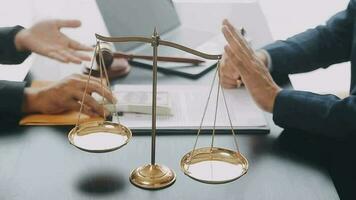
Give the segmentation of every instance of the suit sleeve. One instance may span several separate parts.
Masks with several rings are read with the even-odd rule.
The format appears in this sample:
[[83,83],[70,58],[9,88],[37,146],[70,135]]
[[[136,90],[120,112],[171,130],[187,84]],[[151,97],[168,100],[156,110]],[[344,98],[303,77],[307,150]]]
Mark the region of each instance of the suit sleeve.
[[[24,94],[25,82],[17,82],[0,80],[0,114],[1,126],[10,126],[17,125],[18,121],[21,116],[22,103]],[[14,27],[4,27],[0,28],[0,64],[18,64],[22,62],[29,56],[30,52],[17,52],[14,41],[16,34],[24,28],[20,26],[16,26]]]
[[273,115],[273,119],[276,124],[284,128],[299,129],[309,132],[326,136],[343,138],[351,134],[356,134],[356,95],[351,95],[347,98],[341,99],[333,95],[321,95],[303,91],[289,90],[282,90],[277,96],[274,106]]
[[1,95],[0,104],[0,116],[1,124],[4,125],[13,126],[11,125],[16,125],[18,121],[22,115],[22,106],[25,84],[25,82],[20,82],[8,81],[0,80],[0,97]]
[[16,26],[14,27],[1,27],[0,30],[0,63],[3,64],[17,64],[21,63],[30,55],[30,51],[19,52],[16,50],[15,43],[14,44],[15,37],[18,32],[24,28],[20,26]]
[[325,68],[333,64],[351,60],[350,59],[352,44],[352,36],[353,30],[354,14],[356,7],[354,1],[351,0],[346,10],[338,13],[328,20],[326,24],[317,27],[296,35],[284,41],[277,41],[264,47],[271,57],[272,63],[271,73],[273,77],[275,77],[275,73],[280,75],[284,73],[284,75],[311,71],[321,67]]
[[[347,9],[335,15],[324,25],[306,31],[290,38],[285,41],[278,41],[265,47],[271,58],[272,65],[270,70],[274,79],[287,74],[311,71],[320,67],[325,68],[332,64],[351,60],[350,59],[352,44],[352,34],[354,30],[353,23],[355,5],[354,1],[350,1]],[[345,99],[341,99],[333,95],[321,95],[308,92],[292,90],[283,90],[276,96],[273,112],[273,119],[276,124],[287,129],[299,129],[316,134],[343,138],[356,132],[356,94],[352,94]]]

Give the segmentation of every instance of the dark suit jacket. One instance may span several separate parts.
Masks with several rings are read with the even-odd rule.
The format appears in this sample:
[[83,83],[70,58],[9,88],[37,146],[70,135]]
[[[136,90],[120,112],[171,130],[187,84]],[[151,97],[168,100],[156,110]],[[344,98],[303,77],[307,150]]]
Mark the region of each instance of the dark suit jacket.
[[311,71],[320,68],[326,68],[332,64],[338,63],[346,61],[351,61],[351,83],[350,96],[344,99],[340,99],[333,95],[321,95],[307,92],[288,90],[282,90],[276,98],[273,113],[274,122],[278,125],[284,128],[297,128],[313,133],[326,135],[334,137],[344,137],[350,134],[356,134],[356,31],[356,0],[351,0],[346,10],[338,13],[327,21],[326,25],[319,26],[292,37],[284,41],[278,41],[269,45],[264,48],[270,54],[272,62],[271,75],[276,78],[276,75],[297,73]]
[[[16,123],[21,115],[21,109],[25,84],[25,82],[16,82],[0,80],[0,119],[2,125],[10,125],[7,123]],[[23,28],[20,26],[0,28],[0,64],[18,64],[22,62],[26,59],[30,52],[17,52],[15,46],[14,41],[15,35]]]

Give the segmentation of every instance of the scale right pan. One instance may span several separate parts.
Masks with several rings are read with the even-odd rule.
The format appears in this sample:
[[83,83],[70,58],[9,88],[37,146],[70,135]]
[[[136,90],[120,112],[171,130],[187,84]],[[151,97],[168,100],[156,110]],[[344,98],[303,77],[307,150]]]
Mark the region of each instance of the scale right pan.
[[230,182],[235,180],[247,173],[248,169],[248,161],[243,155],[238,152],[233,151],[228,149],[213,147],[204,147],[202,148],[196,149],[184,155],[182,159],[180,164],[183,171],[186,175],[198,181],[205,183],[214,184],[218,184]]

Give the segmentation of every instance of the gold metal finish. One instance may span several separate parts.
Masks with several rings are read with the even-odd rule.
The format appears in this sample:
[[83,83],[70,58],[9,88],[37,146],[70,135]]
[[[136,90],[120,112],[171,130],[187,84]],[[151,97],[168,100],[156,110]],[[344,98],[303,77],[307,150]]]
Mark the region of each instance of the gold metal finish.
[[[168,41],[163,40],[159,39],[159,41],[158,39],[159,45],[168,46],[174,48],[179,49],[188,53],[207,59],[214,60],[218,60],[222,58],[222,56],[221,54],[215,55],[208,54],[189,48],[179,44]],[[108,37],[102,36],[98,34],[95,34],[96,38],[103,41],[110,42],[130,42],[134,41],[137,42],[150,43],[154,42],[152,38],[142,37]]]
[[[156,108],[157,86],[157,68],[158,46],[160,45],[167,46],[181,50],[195,55],[206,59],[217,60],[221,59],[222,55],[212,55],[201,52],[172,42],[161,40],[155,28],[153,34],[151,38],[145,37],[107,37],[96,34],[96,39],[107,42],[137,42],[150,43],[153,48],[153,71],[152,94],[152,126],[151,157],[151,161],[150,165],[142,166],[134,170],[131,174],[130,179],[133,184],[139,187],[153,189],[157,189],[171,185],[175,179],[175,173],[171,170],[166,167],[161,166],[156,164],[155,161],[156,149],[155,151],[156,143]],[[165,180],[169,180],[168,182]]]
[[[170,186],[175,182],[176,178],[174,171],[165,166],[156,163],[156,108],[157,86],[157,69],[158,47],[160,45],[172,47],[195,55],[207,59],[218,60],[217,67],[202,118],[193,149],[182,158],[181,163],[181,168],[186,175],[196,180],[206,183],[226,183],[237,179],[246,173],[248,169],[248,161],[240,152],[238,147],[235,133],[232,125],[228,108],[225,97],[224,91],[218,79],[218,86],[215,109],[214,124],[211,143],[210,147],[196,149],[198,140],[211,96],[216,78],[219,74],[220,60],[223,55],[214,55],[208,54],[168,41],[161,40],[155,28],[152,37],[107,37],[96,34],[97,40],[109,42],[141,42],[151,44],[153,51],[152,114],[151,163],[137,168],[131,172],[130,179],[131,183],[139,187],[146,189],[158,189]],[[77,125],[71,131],[68,136],[71,143],[82,150],[96,153],[112,151],[124,146],[132,136],[131,130],[120,124],[118,116],[113,115],[113,122],[102,121],[79,124],[80,114]],[[232,133],[237,151],[214,147],[215,128],[218,106],[218,101],[221,92],[230,124]],[[108,85],[109,82],[105,65],[100,49],[100,42],[98,41],[95,50],[94,58],[96,58],[96,53],[99,52],[100,73],[101,77],[106,79]],[[87,89],[87,85],[82,100],[80,112],[81,113]],[[92,70],[91,66],[87,83],[89,83]],[[107,138],[116,138],[111,140]]]
[[151,164],[139,167],[132,172],[130,176],[130,181],[135,185],[142,188],[151,189],[158,189],[169,186],[169,185],[173,184],[176,178],[174,171],[164,166],[159,165],[155,163],[156,148],[156,114],[157,82],[157,61],[158,47],[160,43],[160,38],[157,32],[156,27],[152,36],[151,46],[153,47],[153,71],[152,94],[152,128],[151,151]]
[[215,184],[225,183],[233,181],[237,179],[247,173],[248,167],[248,161],[243,155],[238,152],[222,148],[211,147],[203,147],[190,152],[184,155],[181,161],[180,165],[183,172],[188,176],[196,180],[204,183]]
[[155,27],[154,32],[152,38],[152,42],[151,44],[153,48],[153,69],[152,74],[153,72],[152,91],[152,131],[151,150],[151,165],[155,165],[155,157],[156,137],[156,107],[157,101],[156,103],[157,93],[157,61],[158,47],[160,38],[157,32],[156,28]]
[[73,128],[68,134],[68,138],[71,144],[84,151],[95,153],[101,153],[113,151],[118,149],[127,144],[132,137],[131,131],[126,127],[120,124],[106,121],[97,121],[93,122],[89,122],[83,123]]
[[131,183],[141,188],[148,189],[159,189],[167,187],[171,185],[175,182],[176,178],[176,175],[173,170],[172,170],[165,166],[157,164],[151,165],[153,164],[148,164],[143,166],[139,167],[131,172],[130,179]]

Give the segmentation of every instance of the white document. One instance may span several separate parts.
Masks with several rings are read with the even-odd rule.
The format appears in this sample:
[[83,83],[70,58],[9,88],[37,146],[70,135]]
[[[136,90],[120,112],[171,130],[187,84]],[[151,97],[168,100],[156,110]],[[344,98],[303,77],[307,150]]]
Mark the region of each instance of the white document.
[[[197,86],[185,85],[181,86],[173,85],[166,85],[162,86],[158,86],[158,91],[169,93],[172,103],[172,108],[171,115],[161,116],[157,116],[157,129],[173,130],[180,129],[184,130],[191,129],[198,129],[202,118],[205,105],[206,104],[210,88],[206,86]],[[234,129],[268,129],[267,123],[262,112],[255,104],[245,89],[241,88],[242,89],[233,89],[225,90],[226,101],[230,112],[231,120]],[[120,122],[132,129],[141,130],[151,129],[151,115],[149,114],[124,113],[120,118]],[[219,100],[218,109],[216,120],[216,129],[230,129],[230,124],[221,93]],[[216,101],[217,87],[214,87],[214,91],[211,96],[210,101],[202,128],[205,129],[212,129],[214,123],[215,103]],[[152,91],[152,85],[118,85],[114,87],[115,95],[120,95],[120,92],[135,91]]]

